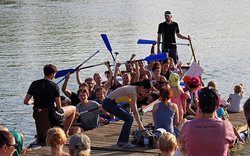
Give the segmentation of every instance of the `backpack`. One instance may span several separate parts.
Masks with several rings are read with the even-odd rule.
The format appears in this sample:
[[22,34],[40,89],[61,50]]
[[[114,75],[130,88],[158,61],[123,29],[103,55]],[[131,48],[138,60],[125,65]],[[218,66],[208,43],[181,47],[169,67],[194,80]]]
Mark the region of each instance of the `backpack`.
[[132,132],[133,138],[132,144],[134,144],[142,147],[146,146],[144,144],[144,138],[145,138],[149,139],[149,143],[148,146],[147,144],[148,148],[156,148],[157,146],[158,137],[157,135],[153,133],[154,129],[154,127],[151,122],[150,124],[149,124],[145,126],[144,126],[148,134],[150,134],[150,136],[145,137],[145,132],[141,131],[139,128]]

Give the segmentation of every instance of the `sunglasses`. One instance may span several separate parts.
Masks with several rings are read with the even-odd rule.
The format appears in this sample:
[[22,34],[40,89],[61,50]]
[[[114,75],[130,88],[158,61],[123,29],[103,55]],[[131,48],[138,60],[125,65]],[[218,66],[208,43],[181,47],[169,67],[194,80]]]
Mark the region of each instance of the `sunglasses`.
[[7,144],[5,144],[9,147],[13,146],[16,150],[18,148],[18,144],[11,145]]

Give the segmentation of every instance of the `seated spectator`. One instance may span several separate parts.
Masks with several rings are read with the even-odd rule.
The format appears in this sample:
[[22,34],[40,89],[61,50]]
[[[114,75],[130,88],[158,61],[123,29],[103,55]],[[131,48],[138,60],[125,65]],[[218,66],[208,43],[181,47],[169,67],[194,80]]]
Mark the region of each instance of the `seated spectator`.
[[159,90],[161,88],[165,86],[166,86],[167,82],[168,82],[166,78],[165,77],[161,75],[161,64],[159,62],[155,62],[155,63],[152,69],[153,74],[152,79],[153,84],[155,89]]
[[58,127],[54,127],[54,128],[49,129],[47,133],[47,136],[46,141],[47,145],[51,146],[51,154],[54,156],[69,156],[69,153],[64,152],[63,149],[64,144],[66,144],[67,139],[66,135],[62,129]]
[[173,156],[176,151],[177,151],[178,145],[177,146],[177,141],[176,137],[172,134],[168,132],[164,132],[159,138],[159,150],[161,151],[161,155],[164,156]]
[[91,142],[88,136],[82,133],[78,134],[76,134],[71,136],[69,143],[69,150],[70,156],[90,156],[90,152]]
[[229,155],[229,147],[232,147],[234,145],[236,138],[233,128],[232,124],[227,120],[220,120],[214,117],[215,111],[219,104],[219,100],[216,89],[206,87],[206,88],[201,89],[199,96],[199,107],[201,111],[201,117],[184,123],[184,124],[181,130],[181,135],[180,142],[188,155],[207,156],[225,156]]
[[241,109],[240,102],[243,97],[244,93],[243,88],[243,84],[241,83],[236,85],[235,85],[234,89],[234,93],[229,95],[229,99],[228,97],[227,101],[229,103],[231,104],[228,106],[228,112],[230,112],[235,113],[240,112]]
[[0,131],[0,156],[12,156],[13,154],[16,150],[17,146],[15,140],[13,136],[9,131],[1,130]]
[[77,91],[78,95],[78,96],[81,102],[80,103],[76,105],[77,112],[77,116],[79,116],[78,122],[80,123],[80,127],[84,129],[82,130],[89,130],[93,129],[97,127],[99,127],[99,107],[100,105],[95,101],[88,100],[89,94],[88,90],[86,89],[82,89]]
[[224,120],[229,118],[228,111],[227,113],[227,108],[229,104],[226,100],[225,101],[224,99],[220,101],[220,108],[219,106],[217,110],[216,111],[218,119],[219,118]]
[[[125,64],[126,69],[126,73],[130,73],[129,74],[131,77],[130,83],[133,83],[138,81],[138,75],[137,71],[135,71],[133,64],[134,63],[128,62]],[[138,68],[138,72],[139,71],[138,64],[136,63],[134,64],[138,66],[135,67]],[[126,85],[128,84],[124,84],[122,85]]]
[[23,150],[24,138],[23,134],[21,132],[14,130],[16,131],[13,131],[11,132],[14,138],[15,138],[16,146],[17,144],[16,150],[13,155],[14,156],[20,156],[24,153],[22,152],[26,152],[26,149]]
[[149,70],[147,68],[146,70],[145,62],[143,61],[139,61],[138,63],[139,67],[140,77],[142,76],[140,75],[146,75],[144,76],[148,78],[146,79],[151,79],[151,74]]
[[187,96],[182,89],[180,85],[180,78],[178,74],[176,73],[171,73],[169,77],[169,82],[171,91],[173,92],[173,97],[171,98],[171,102],[175,103],[176,104],[177,104],[179,112],[179,121],[182,121],[183,119],[184,114],[186,114],[186,98]]
[[[61,89],[62,91],[65,95],[66,96],[71,100],[71,104],[75,106],[80,102],[80,101],[76,92],[71,91],[68,87],[68,82],[70,78],[70,73],[69,73],[65,76],[65,80],[63,84]],[[83,83],[79,84],[78,90],[79,89],[81,89],[88,88],[88,84],[86,83]],[[77,69],[77,73],[79,72]]]
[[200,78],[196,77],[191,77],[189,81],[186,89],[186,92],[184,92],[190,96],[186,98],[186,111],[185,118],[192,118],[196,116],[196,112],[198,104],[197,92],[200,86]]
[[213,81],[209,81],[207,85],[207,87],[212,87],[216,89],[217,89],[217,87],[216,82],[212,80]]
[[179,135],[179,130],[177,127],[179,123],[179,114],[177,105],[169,101],[173,95],[172,91],[167,87],[160,89],[160,102],[155,104],[153,107],[152,113],[153,117],[153,120],[155,124],[155,131],[157,136],[161,135],[157,133],[157,129],[162,128],[171,133],[177,136]]

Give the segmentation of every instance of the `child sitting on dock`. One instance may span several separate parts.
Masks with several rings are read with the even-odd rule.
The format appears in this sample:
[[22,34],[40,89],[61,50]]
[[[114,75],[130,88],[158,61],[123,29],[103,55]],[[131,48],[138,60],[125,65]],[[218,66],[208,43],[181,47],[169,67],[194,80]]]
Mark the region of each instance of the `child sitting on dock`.
[[172,134],[168,132],[164,132],[160,137],[158,143],[159,141],[159,150],[161,151],[161,155],[164,156],[173,156],[177,150],[178,146],[176,137]]
[[63,147],[67,140],[66,135],[62,129],[58,127],[53,127],[55,128],[50,128],[47,133],[47,137],[46,140],[47,145],[51,146],[51,154],[55,156],[59,155],[62,156],[69,156],[69,153],[63,151]]
[[236,85],[235,84],[234,90],[234,94],[230,94],[228,99],[227,100],[228,104],[229,102],[230,104],[228,107],[228,112],[235,113],[240,112],[241,109],[240,102],[244,94],[243,88],[243,84],[241,83]]

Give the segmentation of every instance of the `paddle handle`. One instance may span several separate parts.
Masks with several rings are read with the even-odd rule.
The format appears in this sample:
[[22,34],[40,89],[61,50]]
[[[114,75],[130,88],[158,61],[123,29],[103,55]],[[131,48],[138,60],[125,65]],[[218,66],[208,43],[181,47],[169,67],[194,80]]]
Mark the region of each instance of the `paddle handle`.
[[[191,39],[189,39],[189,43],[191,48],[192,54],[195,62],[197,62],[194,50]],[[189,38],[191,37],[189,36],[188,36]]]
[[85,63],[95,56],[98,52],[99,54],[99,50],[97,51],[93,54],[87,59],[84,61],[78,66],[74,69],[75,70],[70,73],[73,73]]
[[105,64],[103,63],[98,63],[100,64],[91,65],[79,68],[80,70],[89,68],[98,66],[103,65]]
[[100,109],[98,108],[99,107],[88,110],[83,111],[78,114],[81,114],[79,115],[84,114],[88,112],[94,111]]

